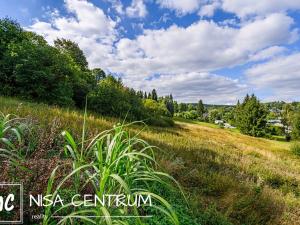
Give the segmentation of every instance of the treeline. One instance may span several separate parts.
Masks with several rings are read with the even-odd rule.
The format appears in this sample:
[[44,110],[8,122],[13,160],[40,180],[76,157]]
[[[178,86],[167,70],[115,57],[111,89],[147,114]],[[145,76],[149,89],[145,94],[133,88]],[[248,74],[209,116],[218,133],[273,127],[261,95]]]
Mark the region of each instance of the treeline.
[[15,96],[30,100],[54,105],[83,108],[87,99],[89,110],[105,115],[134,120],[144,120],[150,123],[163,126],[168,126],[173,124],[172,117],[174,113],[172,96],[158,97],[155,89],[150,93],[146,93],[129,88],[124,85],[121,80],[111,75],[107,75],[102,69],[98,68],[90,70],[85,56],[83,52],[76,43],[65,39],[58,39],[54,41],[54,46],[50,46],[43,37],[33,32],[26,31],[16,22],[8,18],[0,19],[0,95],[7,96]]
[[[223,127],[225,123],[240,130],[244,134],[257,137],[285,136],[286,140],[296,139],[300,139],[300,103],[296,102],[290,103],[281,102],[261,103],[254,94],[250,95],[247,94],[241,103],[239,100],[235,106],[219,106],[215,107],[211,106],[204,106],[201,100],[196,104],[187,104],[183,103],[177,104],[175,101],[175,116],[182,118],[214,123],[218,120],[220,126]],[[275,125],[267,122],[272,120],[276,122]]]

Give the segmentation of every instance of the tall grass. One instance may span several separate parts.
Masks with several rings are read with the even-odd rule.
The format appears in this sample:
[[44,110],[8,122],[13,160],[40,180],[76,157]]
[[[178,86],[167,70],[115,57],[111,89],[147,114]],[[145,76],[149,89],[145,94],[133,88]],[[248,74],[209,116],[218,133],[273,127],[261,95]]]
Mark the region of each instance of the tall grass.
[[[134,195],[149,195],[156,202],[152,207],[169,218],[170,224],[180,224],[177,216],[171,205],[161,196],[152,192],[150,187],[157,184],[172,187],[171,181],[178,185],[178,183],[169,175],[157,170],[158,166],[152,149],[156,147],[150,145],[136,135],[132,136],[125,128],[130,125],[118,124],[111,129],[102,132],[90,139],[85,139],[86,125],[85,118],[82,133],[82,139],[80,143],[76,142],[71,134],[67,131],[63,131],[62,134],[67,144],[64,146],[65,154],[72,159],[72,170],[54,189],[55,175],[58,167],[53,172],[48,182],[47,194],[52,194],[52,200],[71,179],[72,187],[76,193],[82,193],[88,187],[92,187],[93,193],[101,199],[102,196],[107,194],[136,196]],[[82,208],[72,209],[71,204],[65,205],[55,210],[51,205],[45,209],[44,225],[55,223],[62,224],[72,224],[79,220],[94,224],[130,224],[119,218],[125,216],[134,216],[131,220],[136,224],[143,224],[140,216],[146,211],[145,207],[139,208],[135,205],[133,197],[130,200],[134,207],[124,206],[119,209],[98,205],[93,208],[84,209]],[[59,220],[54,217],[65,211],[68,206],[70,208],[69,213]]]
[[300,157],[300,142],[296,142],[292,143],[290,148],[293,154],[295,154],[295,155]]
[[[171,203],[176,212],[181,224],[223,224],[215,222],[216,215],[220,213],[228,220],[236,224],[299,224],[300,207],[300,158],[291,153],[291,143],[246,136],[239,133],[213,127],[204,123],[194,124],[183,122],[178,122],[171,128],[146,127],[138,136],[150,143],[165,150],[156,156],[156,161],[164,171],[176,178],[186,190],[191,208],[186,209],[186,205],[181,203],[181,199],[176,192],[167,193],[166,188],[156,187],[155,193],[160,193]],[[36,174],[43,174],[39,182],[29,182],[37,178],[33,176],[27,176],[28,183],[24,185],[31,190],[38,190],[40,194],[45,186],[53,168],[73,160],[62,158],[63,152],[60,131],[64,129],[69,130],[80,151],[82,133],[81,126],[84,114],[80,111],[69,110],[65,108],[50,107],[45,105],[20,101],[16,99],[0,97],[0,110],[6,114],[13,112],[22,117],[26,117],[35,122],[40,130],[44,132],[36,132],[39,142],[43,141],[44,136],[49,135],[53,122],[59,120],[55,134],[50,136],[58,140],[54,145],[43,144],[49,148],[42,147],[35,150],[39,157],[35,158],[35,154],[26,157],[26,161]],[[92,137],[104,130],[110,129],[118,120],[95,114],[89,114],[86,121],[87,138]],[[55,192],[60,177],[64,176],[65,166],[56,170],[54,183],[50,193]],[[150,224],[171,224],[158,215],[146,221]],[[70,184],[67,180],[60,189],[63,194],[67,193],[74,194],[74,183],[71,190],[66,188]],[[139,132],[142,127],[133,125],[125,129],[135,133]],[[206,211],[211,204],[216,204],[215,210]],[[75,178],[75,174],[68,179],[73,182]],[[47,153],[51,146],[51,157]],[[81,187],[85,183],[81,178]],[[85,142],[85,150],[89,142]],[[30,164],[38,165],[33,168]],[[88,183],[86,189],[92,184]],[[88,170],[84,167],[81,171]],[[114,130],[110,130],[112,135]],[[58,221],[53,221],[54,225]]]
[[12,165],[20,166],[20,162],[24,159],[22,155],[21,149],[20,147],[23,141],[22,137],[25,129],[26,128],[26,124],[22,122],[21,123],[22,119],[17,117],[17,116],[9,114],[5,115],[4,113],[0,112],[0,157],[4,158],[9,161]]

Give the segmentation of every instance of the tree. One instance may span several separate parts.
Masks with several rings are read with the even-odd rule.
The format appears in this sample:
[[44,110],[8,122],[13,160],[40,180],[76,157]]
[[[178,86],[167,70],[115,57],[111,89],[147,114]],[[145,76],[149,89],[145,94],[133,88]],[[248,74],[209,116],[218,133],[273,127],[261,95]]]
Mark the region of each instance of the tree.
[[244,100],[242,104],[236,106],[235,115],[235,123],[242,133],[253,136],[264,136],[266,132],[266,121],[267,111],[264,105],[260,103],[258,99],[253,95],[251,97],[247,95]]
[[292,122],[292,138],[295,139],[300,139],[300,112],[296,112],[293,117]]
[[152,90],[152,95],[151,96],[154,101],[158,101],[158,98],[157,93],[155,89]]
[[205,108],[201,99],[198,101],[197,108],[198,117],[202,118],[204,113],[205,113]]
[[14,69],[15,81],[15,88],[21,97],[51,104],[66,105],[73,105],[72,97],[73,97],[71,78],[76,73],[68,59],[56,49],[46,44],[36,44],[36,42],[25,41],[15,46],[11,46],[14,53],[12,59],[16,64]]
[[179,106],[177,102],[178,101],[173,101],[174,109],[174,113],[178,113],[179,111]]
[[137,95],[142,99],[143,99],[143,91],[139,90],[141,91],[137,91]]
[[106,75],[104,71],[100,68],[95,68],[91,71],[93,76],[96,81],[96,83],[99,83],[102,79],[106,78]]
[[174,114],[174,108],[173,99],[172,95],[168,95],[170,96],[166,96],[163,100],[163,101],[171,116],[175,115]]
[[158,117],[163,116],[170,116],[170,114],[166,107],[162,102],[158,102],[154,100],[150,99],[145,99],[144,102],[144,106],[146,110],[147,113],[151,115],[150,116]]
[[103,115],[107,115],[121,118],[123,119],[138,120],[146,118],[144,108],[142,103],[142,99],[139,98],[133,89],[130,89],[124,86],[121,81],[110,75],[105,78],[101,80],[96,89],[90,93],[88,99],[88,103],[89,109],[93,110]]
[[178,109],[179,107],[179,112],[183,112],[187,111],[188,107],[186,103],[180,103]]
[[220,120],[221,118],[220,112],[216,109],[213,109],[209,111],[209,117],[208,115],[209,122],[214,123],[216,119],[217,120]]
[[292,121],[293,111],[294,111],[292,105],[287,103],[283,106],[282,115],[282,123],[287,127],[291,126]]
[[16,84],[15,73],[14,75],[14,70],[16,63],[12,57],[13,52],[13,48],[16,48],[18,44],[22,43],[26,38],[24,31],[18,23],[8,18],[3,18],[5,19],[0,19],[0,82],[1,86],[0,90],[0,94],[9,96],[18,94],[15,88]]
[[87,71],[88,69],[88,63],[85,56],[83,52],[79,47],[78,44],[69,40],[63,38],[61,39],[57,39],[54,41],[55,47],[62,51],[63,53],[67,53],[74,61],[80,68],[83,71]]
[[187,111],[191,111],[196,109],[195,108],[193,104],[188,104],[188,108]]
[[85,104],[85,99],[89,92],[93,90],[96,86],[97,82],[102,79],[106,76],[103,70],[99,68],[97,68],[91,71],[88,68],[88,63],[85,56],[83,52],[79,47],[78,44],[70,40],[68,40],[61,38],[63,39],[58,39],[54,41],[55,47],[63,54],[69,57],[73,62],[74,66],[77,66],[77,71],[76,76],[72,76],[72,83],[74,96],[73,98],[77,107],[83,108]]

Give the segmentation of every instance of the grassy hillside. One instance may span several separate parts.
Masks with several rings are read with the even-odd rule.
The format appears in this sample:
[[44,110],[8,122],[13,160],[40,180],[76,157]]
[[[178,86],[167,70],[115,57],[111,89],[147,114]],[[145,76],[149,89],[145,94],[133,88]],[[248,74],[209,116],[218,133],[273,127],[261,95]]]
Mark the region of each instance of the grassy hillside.
[[[161,168],[175,177],[183,187],[187,194],[192,209],[185,208],[183,204],[176,202],[176,195],[171,200],[179,214],[182,224],[190,224],[192,220],[199,224],[202,220],[204,224],[225,224],[229,221],[234,224],[300,224],[299,218],[300,214],[300,159],[289,151],[289,143],[245,136],[239,133],[201,124],[196,124],[177,121],[175,128],[164,128],[135,126],[131,128],[132,133],[143,129],[140,136],[155,145],[159,146],[162,150],[157,152]],[[29,187],[32,193],[44,190],[49,175],[54,167],[63,161],[60,156],[62,139],[60,134],[63,129],[68,129],[78,138],[80,137],[83,118],[82,112],[52,107],[46,105],[22,102],[14,99],[0,97],[0,111],[6,114],[12,113],[25,118],[35,127],[32,144],[26,164],[35,171],[30,180],[35,180],[36,185]],[[118,120],[94,115],[89,115],[87,122],[88,134],[93,135],[105,129],[111,128]],[[11,179],[12,175],[5,167],[5,165],[0,165],[4,178]],[[24,180],[25,185],[30,181]],[[218,210],[222,215],[218,214]]]

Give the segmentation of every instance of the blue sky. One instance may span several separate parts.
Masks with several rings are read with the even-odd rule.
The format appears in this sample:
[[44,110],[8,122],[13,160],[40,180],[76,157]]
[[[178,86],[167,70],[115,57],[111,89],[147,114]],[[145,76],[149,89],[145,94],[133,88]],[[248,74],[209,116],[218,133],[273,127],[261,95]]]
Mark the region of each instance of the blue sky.
[[160,95],[172,93],[179,102],[197,102],[201,97],[206,103],[223,104],[231,104],[242,98],[245,94],[254,92],[263,101],[283,100],[288,101],[300,101],[300,43],[299,39],[300,19],[300,0],[290,0],[206,0],[84,0],[13,0],[7,1],[1,0],[0,5],[0,17],[8,16],[17,20],[26,29],[42,34],[51,45],[56,38],[68,38],[78,43],[85,53],[91,68],[100,67],[106,71],[122,77],[125,84],[135,88],[149,91],[155,87]]

